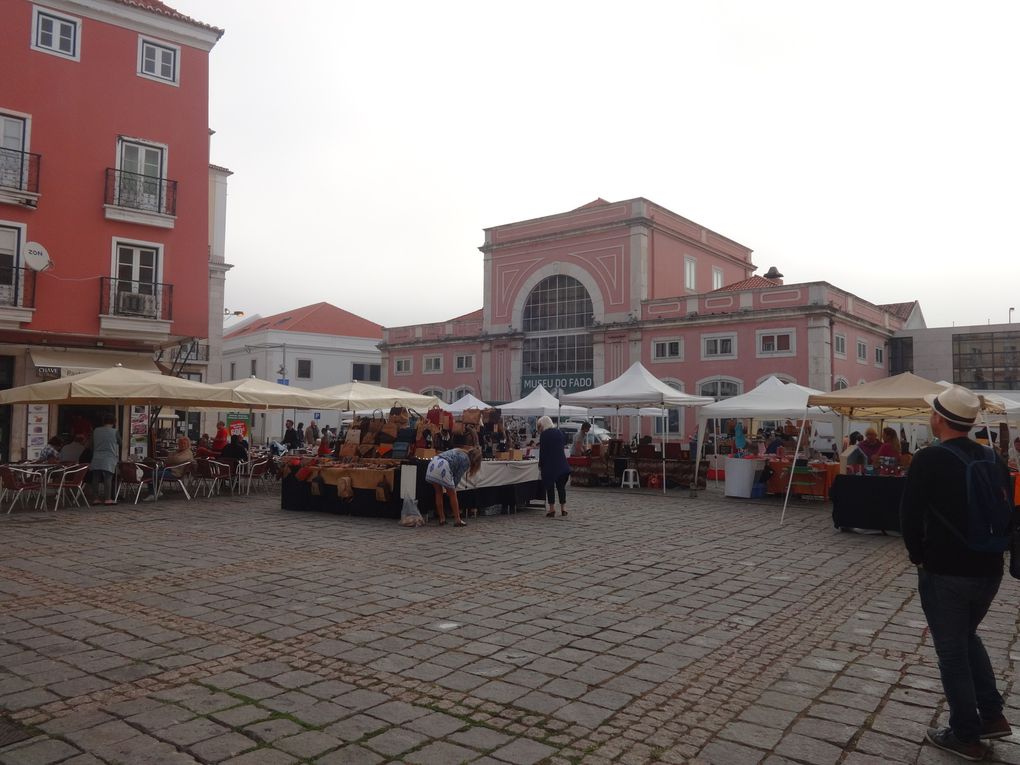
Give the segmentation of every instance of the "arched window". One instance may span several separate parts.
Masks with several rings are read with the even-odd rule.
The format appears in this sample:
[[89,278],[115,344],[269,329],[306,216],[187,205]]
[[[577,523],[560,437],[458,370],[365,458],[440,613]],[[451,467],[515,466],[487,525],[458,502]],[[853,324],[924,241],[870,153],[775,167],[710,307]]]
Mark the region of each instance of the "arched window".
[[566,392],[593,387],[592,373],[593,369],[592,338],[588,330],[593,320],[592,301],[586,289],[578,280],[566,275],[554,275],[544,279],[535,286],[525,303],[522,315],[522,330],[530,336],[524,339],[522,349],[522,374],[525,379],[523,388],[532,389],[539,383],[551,390],[559,389]]
[[837,377],[833,386],[833,390],[843,390],[849,388],[849,384],[845,377]]
[[764,375],[757,380],[756,385],[760,385],[761,384],[770,377],[775,377],[785,383],[791,383],[796,384],[797,380],[792,376],[785,373],[775,372],[768,375]]
[[469,386],[460,386],[453,391],[451,401],[455,402],[466,395],[473,394],[473,389]]
[[717,401],[723,399],[735,396],[740,394],[741,384],[739,380],[719,377],[706,380],[699,382],[699,395],[714,397]]
[[441,401],[446,401],[445,396],[445,391],[440,388],[434,387],[432,388],[427,388],[420,391],[421,395],[431,396],[435,396]]

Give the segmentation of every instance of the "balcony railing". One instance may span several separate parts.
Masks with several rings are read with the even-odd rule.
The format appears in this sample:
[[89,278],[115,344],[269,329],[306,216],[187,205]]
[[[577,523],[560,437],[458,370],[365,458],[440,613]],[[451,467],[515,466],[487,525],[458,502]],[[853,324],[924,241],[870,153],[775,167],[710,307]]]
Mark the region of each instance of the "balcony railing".
[[175,346],[168,349],[170,361],[175,363],[179,361],[184,361],[185,363],[200,362],[209,362],[209,346],[196,342],[188,345]]
[[12,149],[0,148],[0,187],[37,194],[39,193],[39,176],[41,159],[40,155]]
[[173,286],[169,284],[126,280],[108,277],[101,277],[100,313],[106,315],[172,321],[172,300]]
[[19,308],[34,308],[36,277],[36,272],[32,269],[0,265],[0,308],[14,307]]
[[107,167],[106,174],[105,204],[128,209],[171,216],[176,215],[177,181],[159,178]]

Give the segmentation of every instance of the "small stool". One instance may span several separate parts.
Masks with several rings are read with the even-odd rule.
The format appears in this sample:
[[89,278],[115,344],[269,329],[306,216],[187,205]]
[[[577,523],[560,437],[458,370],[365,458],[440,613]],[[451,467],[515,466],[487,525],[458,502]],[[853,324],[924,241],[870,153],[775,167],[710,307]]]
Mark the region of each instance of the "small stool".
[[640,482],[638,470],[629,468],[624,470],[621,482],[621,488],[640,488]]

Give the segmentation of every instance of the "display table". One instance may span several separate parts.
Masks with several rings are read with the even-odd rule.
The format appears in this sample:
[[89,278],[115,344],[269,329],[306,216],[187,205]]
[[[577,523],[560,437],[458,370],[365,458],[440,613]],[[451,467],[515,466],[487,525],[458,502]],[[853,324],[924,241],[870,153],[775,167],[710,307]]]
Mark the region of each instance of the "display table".
[[832,514],[834,527],[842,529],[855,528],[900,532],[899,508],[906,481],[904,477],[883,477],[848,475],[837,475],[830,490],[833,506]]
[[[829,500],[833,481],[838,476],[839,463],[811,463],[805,467],[797,467],[794,472],[794,477],[790,492],[793,496],[809,496]],[[791,461],[771,458],[767,461],[773,472],[766,485],[766,493],[771,494],[785,495],[790,481]]]
[[724,484],[724,496],[750,498],[752,495],[752,488],[765,466],[767,460],[759,459],[727,458],[724,464],[725,475]]
[[[297,479],[296,474],[288,474],[281,480],[281,508],[287,510],[307,510],[359,515],[371,515],[399,519],[402,506],[402,494],[413,494],[400,488],[412,484],[422,514],[434,510],[434,488],[424,480],[427,460],[419,460],[381,470],[359,470],[341,466],[324,468],[316,472],[323,479],[318,482]],[[536,460],[519,462],[505,461],[484,461],[476,477],[462,481],[458,488],[458,496],[461,507],[466,510],[497,505],[507,509],[527,506],[536,499],[545,501]],[[345,499],[338,496],[336,483],[342,476],[351,478],[353,498]],[[379,500],[376,495],[380,483],[385,484],[387,500]],[[409,472],[413,474],[410,480],[404,475]]]

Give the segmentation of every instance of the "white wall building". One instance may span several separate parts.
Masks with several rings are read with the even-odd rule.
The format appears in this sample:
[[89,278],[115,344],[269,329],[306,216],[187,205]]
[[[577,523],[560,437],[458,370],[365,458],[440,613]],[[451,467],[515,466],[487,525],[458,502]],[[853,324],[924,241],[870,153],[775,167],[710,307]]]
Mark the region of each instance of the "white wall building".
[[[226,331],[223,341],[222,380],[229,381],[251,376],[270,381],[287,380],[289,385],[310,390],[318,389],[355,380],[379,384],[382,376],[380,351],[377,346],[384,336],[381,326],[330,304],[323,302],[268,317],[254,317]],[[257,442],[282,438],[284,419],[293,419],[306,425],[313,419],[321,426],[339,427],[339,411],[283,411],[254,414],[253,439]]]

